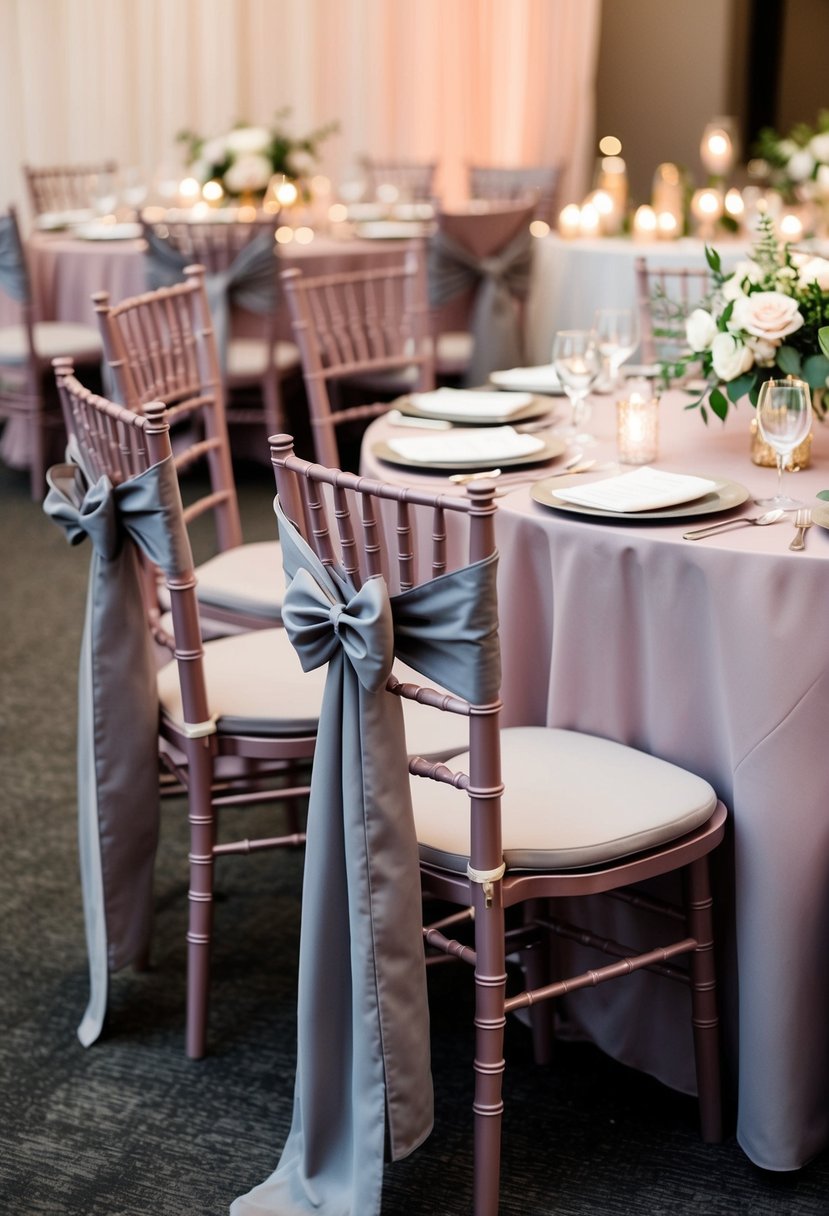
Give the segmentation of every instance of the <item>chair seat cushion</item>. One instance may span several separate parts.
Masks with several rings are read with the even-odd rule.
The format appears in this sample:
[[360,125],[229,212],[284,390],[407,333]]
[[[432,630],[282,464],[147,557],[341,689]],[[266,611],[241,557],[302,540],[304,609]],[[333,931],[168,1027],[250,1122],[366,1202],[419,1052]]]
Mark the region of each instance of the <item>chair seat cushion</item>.
[[[265,374],[268,364],[268,344],[264,339],[254,338],[232,338],[228,344],[227,357],[227,371],[229,378],[257,377]],[[294,343],[279,341],[275,344],[273,358],[274,366],[281,372],[285,372],[300,365],[299,351]]]
[[[47,360],[63,355],[72,356],[76,361],[99,361],[103,355],[100,337],[94,328],[78,324],[58,322],[38,322],[33,328],[35,350],[40,359]],[[28,348],[26,330],[21,324],[0,328],[0,363],[22,363],[28,356]]]
[[[223,551],[196,568],[198,602],[208,611],[212,607],[224,611],[277,623],[281,620],[281,606],[285,588],[281,548],[278,540],[245,544]],[[169,594],[163,584],[159,589],[159,600],[163,610],[169,608]]]
[[[218,639],[204,643],[204,666],[210,713],[216,715],[218,732],[262,736],[296,736],[316,732],[327,667],[305,673],[284,629],[265,629]],[[453,715],[448,725],[445,716],[414,702],[403,701],[408,751],[433,759],[442,758],[468,744],[467,719]],[[184,722],[176,661],[165,664],[158,672],[159,699],[166,715],[175,725]],[[421,677],[403,664],[395,664],[395,673],[401,681],[423,682]]]
[[[607,739],[560,729],[522,727],[501,732],[504,796],[502,803],[503,857],[508,869],[535,870],[567,870],[605,864],[667,843],[706,823],[717,807],[716,793],[706,781],[672,764]],[[458,872],[465,872],[469,855],[469,815],[463,799],[454,788],[422,778],[411,778],[417,832],[422,860]],[[468,772],[468,751],[448,762],[450,768]]]

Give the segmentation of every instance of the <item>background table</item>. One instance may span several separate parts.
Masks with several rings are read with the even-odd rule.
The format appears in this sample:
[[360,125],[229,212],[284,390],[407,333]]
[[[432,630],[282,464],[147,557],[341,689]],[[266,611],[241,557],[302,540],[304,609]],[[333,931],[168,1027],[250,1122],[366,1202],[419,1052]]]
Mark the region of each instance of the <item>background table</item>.
[[[730,810],[730,834],[716,861],[716,907],[726,1063],[738,1097],[738,1138],[749,1158],[772,1171],[796,1169],[829,1143],[829,768],[825,759],[829,702],[829,635],[819,616],[829,597],[829,533],[816,526],[809,531],[805,553],[788,552],[792,521],[694,542],[682,540],[681,531],[707,521],[642,524],[598,521],[554,511],[532,502],[529,484],[504,488],[497,517],[505,722],[576,728],[635,745],[695,771],[710,781]],[[571,1032],[591,1038],[610,1054],[688,1093],[694,1090],[689,1005],[684,988],[639,972],[621,982],[567,999]],[[773,492],[775,472],[749,463],[749,410],[744,404],[722,428],[683,411],[681,393],[669,393],[662,400],[660,468],[737,479],[758,495]],[[829,484],[829,434],[817,426],[813,468],[792,476],[789,489],[809,501]],[[417,475],[381,463],[371,455],[372,443],[392,433],[385,418],[372,424],[363,446],[363,472],[396,481],[418,481]],[[642,913],[615,907],[590,925],[635,946]],[[613,406],[597,397],[593,417],[600,459],[613,453]],[[554,814],[555,774],[550,774],[551,810]]]

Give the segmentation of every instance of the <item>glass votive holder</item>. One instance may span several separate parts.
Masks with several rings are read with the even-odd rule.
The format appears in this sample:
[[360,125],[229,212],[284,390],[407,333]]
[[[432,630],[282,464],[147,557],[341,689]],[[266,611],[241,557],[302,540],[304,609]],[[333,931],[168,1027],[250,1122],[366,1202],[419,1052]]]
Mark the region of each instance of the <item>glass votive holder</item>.
[[617,401],[617,452],[620,463],[635,465],[644,465],[656,460],[658,455],[658,414],[659,398],[632,391],[628,396]]

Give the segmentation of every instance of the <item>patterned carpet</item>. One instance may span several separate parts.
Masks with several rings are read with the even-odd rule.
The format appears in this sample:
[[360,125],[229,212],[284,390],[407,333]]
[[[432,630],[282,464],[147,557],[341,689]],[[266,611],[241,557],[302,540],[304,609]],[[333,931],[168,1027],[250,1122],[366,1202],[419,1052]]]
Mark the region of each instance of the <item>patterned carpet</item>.
[[[220,871],[210,1026],[210,1057],[188,1063],[183,1050],[187,832],[181,805],[167,804],[157,870],[156,931],[152,969],[143,975],[127,970],[114,977],[110,1019],[101,1042],[85,1052],[74,1036],[88,990],[74,836],[74,696],[88,553],[71,549],[28,497],[25,477],[0,469],[0,546],[4,575],[0,597],[0,818],[4,846],[0,854],[0,1212],[15,1216],[223,1216],[232,1198],[266,1176],[277,1162],[291,1112],[295,1031],[295,984],[302,860],[300,853],[225,859]],[[633,1216],[732,1216],[736,1213],[824,1216],[829,1210],[829,1161],[825,1156],[796,1175],[767,1175],[753,1168],[730,1135],[722,1146],[704,1147],[697,1137],[695,1103],[602,1057],[590,1046],[563,1044],[552,1067],[534,1069],[523,1027],[513,1025],[508,1040],[503,1216]],[[445,967],[430,975],[437,1130],[413,1158],[387,1169],[383,1216],[453,1216],[470,1211],[471,1043],[467,978]],[[249,540],[272,535],[270,473],[247,468],[243,475],[243,511]]]

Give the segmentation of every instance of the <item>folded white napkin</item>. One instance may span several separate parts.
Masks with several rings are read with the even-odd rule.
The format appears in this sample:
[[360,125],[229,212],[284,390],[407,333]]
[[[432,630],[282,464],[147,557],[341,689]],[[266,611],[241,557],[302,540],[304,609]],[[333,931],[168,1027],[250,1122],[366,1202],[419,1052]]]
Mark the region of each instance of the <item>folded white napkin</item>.
[[519,434],[511,426],[465,431],[457,430],[439,436],[392,438],[387,441],[390,449],[405,459],[419,463],[447,465],[456,462],[466,463],[480,460],[487,464],[531,455],[544,449],[545,443],[536,436]]
[[614,512],[637,512],[667,507],[692,501],[716,489],[718,482],[693,476],[669,473],[645,466],[624,474],[587,485],[562,488],[553,492],[553,497],[569,503]]
[[506,395],[495,391],[473,391],[448,388],[441,388],[434,391],[410,394],[409,400],[423,413],[441,417],[462,419],[471,415],[506,420],[532,403],[532,395],[528,393]]
[[81,210],[72,210],[41,213],[34,221],[34,226],[38,229],[46,231],[69,226],[89,219],[94,214],[90,208]]
[[520,367],[496,371],[490,374],[490,381],[501,389],[513,391],[520,390],[540,392],[562,392],[562,386],[554,365],[549,364],[529,367]]

